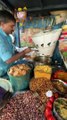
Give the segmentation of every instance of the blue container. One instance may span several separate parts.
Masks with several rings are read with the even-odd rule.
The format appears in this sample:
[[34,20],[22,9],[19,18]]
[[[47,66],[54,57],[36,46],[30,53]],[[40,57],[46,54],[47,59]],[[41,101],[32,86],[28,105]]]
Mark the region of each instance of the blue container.
[[14,92],[19,91],[25,90],[28,89],[29,85],[30,78],[30,74],[31,70],[29,70],[26,75],[20,76],[16,76],[18,77],[13,76],[8,73],[9,79],[12,85]]

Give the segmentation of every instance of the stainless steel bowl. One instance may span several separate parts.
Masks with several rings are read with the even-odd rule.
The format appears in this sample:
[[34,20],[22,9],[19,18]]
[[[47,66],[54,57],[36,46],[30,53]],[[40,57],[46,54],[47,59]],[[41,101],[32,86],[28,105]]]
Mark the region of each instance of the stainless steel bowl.
[[45,64],[50,64],[51,60],[52,59],[48,56],[36,56],[34,60],[35,62],[39,62]]
[[[67,113],[65,112],[64,113],[62,112],[61,111],[67,111],[67,99],[61,97],[56,99],[57,99],[54,101],[54,103],[53,103],[53,112],[55,117],[57,118],[57,120],[67,120]],[[62,110],[60,111],[60,110]],[[63,113],[63,114],[62,114]]]
[[64,95],[65,94],[67,94],[67,83],[66,83],[62,80],[58,79],[54,79],[53,78],[52,83],[54,87],[57,92]]

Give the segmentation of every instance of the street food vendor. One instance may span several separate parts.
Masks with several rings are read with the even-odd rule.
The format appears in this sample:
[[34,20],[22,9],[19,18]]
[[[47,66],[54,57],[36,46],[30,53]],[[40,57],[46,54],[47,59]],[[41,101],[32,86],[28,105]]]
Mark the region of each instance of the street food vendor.
[[12,46],[12,41],[10,35],[8,34],[10,34],[14,31],[15,23],[16,22],[14,16],[9,12],[5,10],[1,10],[0,13],[0,76],[3,76],[5,73],[6,75],[6,73],[10,66],[12,66],[14,62],[18,60],[19,59],[24,57],[26,53],[30,52],[31,50],[28,48],[23,51],[19,53],[15,54],[15,49],[13,45]]

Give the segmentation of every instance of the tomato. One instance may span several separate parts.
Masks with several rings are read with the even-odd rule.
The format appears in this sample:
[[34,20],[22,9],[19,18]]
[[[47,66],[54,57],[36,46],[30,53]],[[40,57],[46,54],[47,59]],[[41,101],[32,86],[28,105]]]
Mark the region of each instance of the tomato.
[[56,120],[53,115],[49,115],[47,118],[47,120]]
[[52,102],[50,101],[48,101],[46,105],[46,107],[51,109],[52,111]]
[[57,74],[55,73],[53,77],[56,78],[57,78]]
[[59,70],[55,72],[53,76],[55,77],[53,78],[57,78],[61,75],[63,75],[61,74],[65,71],[61,70]]
[[52,115],[52,112],[50,108],[46,108],[44,114],[46,118],[50,115]]
[[58,93],[54,93],[55,100],[57,97],[58,99],[59,94],[58,96]]
[[53,103],[55,99],[53,95],[52,98],[51,96],[49,100]]

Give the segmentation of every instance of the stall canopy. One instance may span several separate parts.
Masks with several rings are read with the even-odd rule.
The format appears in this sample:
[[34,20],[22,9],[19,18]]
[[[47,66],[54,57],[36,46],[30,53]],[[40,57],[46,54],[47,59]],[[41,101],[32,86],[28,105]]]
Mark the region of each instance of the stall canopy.
[[31,12],[38,11],[43,11],[48,10],[46,11],[51,10],[56,10],[63,9],[67,9],[67,0],[0,0],[7,5],[11,10],[14,10],[15,8],[22,7],[22,9],[25,5],[27,7],[29,12],[30,12],[33,11]]

